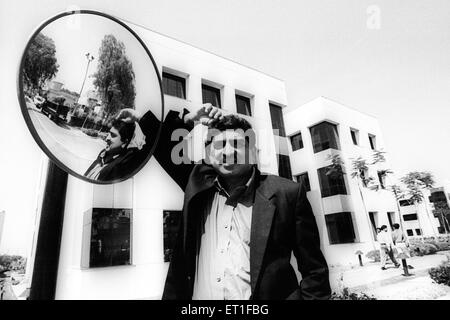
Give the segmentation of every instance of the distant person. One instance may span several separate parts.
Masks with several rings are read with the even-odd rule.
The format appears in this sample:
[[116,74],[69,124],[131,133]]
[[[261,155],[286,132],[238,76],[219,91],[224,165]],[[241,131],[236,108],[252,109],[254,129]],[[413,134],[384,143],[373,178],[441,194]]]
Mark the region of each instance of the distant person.
[[394,247],[393,241],[391,236],[388,232],[387,226],[383,224],[380,228],[380,232],[377,237],[377,239],[380,245],[380,250],[381,268],[382,270],[386,270],[386,266],[385,268],[387,257],[389,256],[397,269],[400,265],[395,258],[393,252],[393,245]]
[[129,175],[136,169],[139,164],[136,160],[135,154],[142,148],[145,143],[145,136],[142,132],[138,124],[134,121],[127,121],[114,119],[110,130],[106,139],[107,146],[99,154],[97,158],[86,171],[85,176],[91,179],[101,181],[114,181],[125,177]]
[[[398,254],[402,253],[408,258],[412,257],[411,256],[409,248],[410,245],[407,237],[401,229],[399,224],[395,223],[393,226],[394,231],[392,233],[392,239],[396,249],[397,249],[398,253]],[[409,269],[413,269],[413,266],[409,265],[408,266]]]

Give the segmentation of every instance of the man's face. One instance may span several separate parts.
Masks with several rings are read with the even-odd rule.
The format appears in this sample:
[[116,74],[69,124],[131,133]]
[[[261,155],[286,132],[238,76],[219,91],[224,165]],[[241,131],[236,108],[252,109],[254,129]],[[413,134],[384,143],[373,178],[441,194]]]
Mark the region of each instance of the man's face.
[[209,159],[212,166],[218,174],[224,177],[231,176],[237,176],[246,174],[248,171],[252,169],[254,163],[256,163],[255,151],[254,147],[249,148],[249,144],[246,140],[246,136],[242,130],[228,130],[214,136],[210,145],[209,146]]
[[116,128],[112,127],[110,130],[106,139],[107,146],[106,149],[108,151],[113,150],[122,146],[122,143],[120,134]]

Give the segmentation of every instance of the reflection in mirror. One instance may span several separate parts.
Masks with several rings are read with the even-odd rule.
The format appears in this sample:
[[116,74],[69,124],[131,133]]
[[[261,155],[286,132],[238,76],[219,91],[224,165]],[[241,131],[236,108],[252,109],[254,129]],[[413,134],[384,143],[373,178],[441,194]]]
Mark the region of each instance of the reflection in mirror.
[[[163,100],[158,72],[150,53],[138,36],[121,21],[103,14],[84,11],[63,14],[49,20],[38,29],[29,42],[24,53],[19,74],[19,98],[21,102],[22,111],[33,136],[45,153],[62,168],[74,175],[91,182],[100,183],[111,183],[125,180],[132,176],[146,163],[155,142],[155,137],[145,137],[137,121],[136,115],[141,115],[150,110],[157,118],[162,116]],[[69,21],[73,15],[77,15],[79,23],[75,25]]]

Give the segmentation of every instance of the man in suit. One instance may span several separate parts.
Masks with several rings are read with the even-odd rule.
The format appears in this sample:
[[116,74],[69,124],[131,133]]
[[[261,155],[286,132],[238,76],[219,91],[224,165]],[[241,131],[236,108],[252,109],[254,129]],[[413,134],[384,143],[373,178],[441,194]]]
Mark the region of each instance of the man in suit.
[[[182,221],[164,289],[163,299],[226,299],[328,299],[331,293],[327,263],[320,249],[320,241],[316,222],[303,185],[277,176],[262,174],[256,166],[257,155],[253,129],[246,120],[232,115],[224,116],[219,109],[207,104],[192,113],[185,112],[181,118],[172,113],[167,116],[161,131],[159,143],[154,152],[155,157],[164,168],[185,191]],[[175,164],[168,154],[176,142],[169,138],[175,129],[190,128],[197,121],[207,124],[212,133],[207,144],[206,164]],[[146,136],[153,137],[147,129],[158,127],[158,120],[150,113],[146,113],[139,122]],[[299,283],[290,261],[293,252],[303,279]]]

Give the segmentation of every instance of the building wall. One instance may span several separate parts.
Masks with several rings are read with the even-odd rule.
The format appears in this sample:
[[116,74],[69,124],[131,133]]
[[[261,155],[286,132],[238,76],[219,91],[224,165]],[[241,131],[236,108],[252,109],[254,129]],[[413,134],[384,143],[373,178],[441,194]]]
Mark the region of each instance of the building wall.
[[[171,179],[156,160],[152,158],[143,169],[132,178],[122,183],[106,186],[90,184],[69,176],[56,294],[56,299],[160,299],[168,266],[163,260],[163,210],[182,210],[183,191]],[[202,103],[201,81],[209,81],[221,87],[222,103],[223,109],[230,112],[236,112],[235,89],[252,95],[252,115],[250,119],[259,133],[258,145],[260,149],[261,170],[270,173],[277,173],[275,142],[272,134],[271,121],[268,104],[270,100],[286,106],[286,96],[284,82],[257,71],[172,39],[128,23],[133,30],[143,39],[156,61],[160,74],[164,71],[183,74],[187,79],[187,100],[165,95],[165,113],[170,109],[180,110],[184,107],[190,108]],[[82,256],[87,254],[85,248],[90,239],[83,231],[83,217],[86,212],[95,207],[112,208],[133,208],[131,244],[132,265],[114,267],[83,269],[81,265]]]
[[[373,191],[359,186],[358,181],[351,177],[351,161],[361,155],[368,163],[372,161],[372,150],[369,143],[368,134],[376,135],[376,149],[385,151],[382,133],[377,120],[372,117],[325,98],[321,97],[285,113],[286,132],[289,137],[301,131],[304,147],[293,152],[290,145],[292,170],[294,176],[308,171],[311,188],[311,191],[307,193],[317,220],[321,234],[322,246],[326,257],[329,264],[357,263],[356,251],[360,250],[366,253],[378,246],[374,241],[372,229],[366,212],[377,212],[377,226],[385,225],[389,226],[387,212],[394,212],[394,223],[399,221],[398,209],[394,198],[390,191],[386,190]],[[337,195],[324,198],[321,197],[319,178],[317,169],[331,164],[327,157],[334,154],[339,154],[344,162],[345,182],[348,195]],[[356,239],[354,243],[338,244],[330,245],[324,215],[339,212],[351,212]],[[337,125],[340,146],[340,150],[329,149],[317,153],[313,153],[313,146],[309,128],[323,121],[327,121]],[[359,130],[359,145],[353,144],[350,132],[350,128]],[[377,179],[377,168],[369,169],[369,175]],[[389,162],[378,165],[378,169],[389,168]],[[361,193],[364,199],[363,204]],[[387,184],[391,184],[388,179]]]
[[0,211],[0,244],[1,244],[3,232],[4,222],[5,217],[6,213],[5,211]]
[[[408,229],[413,231],[413,236],[423,236],[428,237],[435,236],[439,235],[438,228],[440,224],[438,218],[434,217],[433,212],[433,207],[429,200],[430,193],[428,190],[424,190],[424,199],[422,203],[413,205],[405,206],[401,206],[400,209],[402,216],[410,214],[417,214],[417,220],[404,221],[404,226],[403,224],[406,234]],[[418,233],[416,229],[421,229],[421,234]]]

